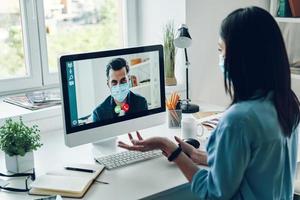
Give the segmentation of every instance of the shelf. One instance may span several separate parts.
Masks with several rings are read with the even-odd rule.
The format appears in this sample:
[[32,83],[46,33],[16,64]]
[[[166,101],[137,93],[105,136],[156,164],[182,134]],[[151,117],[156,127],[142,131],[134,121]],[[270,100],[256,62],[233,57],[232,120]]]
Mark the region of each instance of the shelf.
[[145,84],[143,84],[130,88],[134,90],[135,90],[147,87],[150,87],[152,85],[149,83]]
[[150,61],[149,60],[147,61],[137,64],[130,66],[130,70],[133,69],[135,69],[141,67],[145,65],[150,64]]
[[300,18],[296,18],[286,17],[275,17],[275,20],[280,23],[300,23]]

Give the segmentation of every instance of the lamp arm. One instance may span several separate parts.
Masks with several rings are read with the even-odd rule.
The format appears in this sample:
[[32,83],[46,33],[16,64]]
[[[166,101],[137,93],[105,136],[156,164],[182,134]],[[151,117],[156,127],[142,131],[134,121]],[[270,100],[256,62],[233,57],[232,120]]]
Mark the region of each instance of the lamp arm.
[[184,48],[185,55],[186,65],[186,99],[188,104],[189,102],[189,81],[188,77],[189,79],[189,74],[188,70],[190,63],[188,59],[187,50],[188,49]]
[[187,52],[187,48],[184,48],[185,56],[186,62],[186,66],[188,66],[190,64],[188,58]]

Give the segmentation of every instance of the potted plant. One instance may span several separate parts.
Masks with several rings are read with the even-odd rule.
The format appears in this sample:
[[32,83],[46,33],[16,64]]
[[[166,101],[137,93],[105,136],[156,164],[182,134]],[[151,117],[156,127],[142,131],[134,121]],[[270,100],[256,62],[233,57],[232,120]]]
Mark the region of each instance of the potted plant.
[[177,85],[177,81],[175,77],[175,47],[174,42],[175,36],[174,23],[175,22],[171,21],[167,23],[164,28],[164,57],[165,77],[165,82],[167,86]]
[[5,152],[5,158],[6,166],[7,170],[14,173],[18,173],[27,171],[34,168],[34,162],[33,151],[37,149],[43,145],[40,142],[40,138],[38,126],[34,124],[31,128],[27,126],[23,123],[22,118],[15,122],[10,118],[5,121],[4,125],[0,127],[0,149]]

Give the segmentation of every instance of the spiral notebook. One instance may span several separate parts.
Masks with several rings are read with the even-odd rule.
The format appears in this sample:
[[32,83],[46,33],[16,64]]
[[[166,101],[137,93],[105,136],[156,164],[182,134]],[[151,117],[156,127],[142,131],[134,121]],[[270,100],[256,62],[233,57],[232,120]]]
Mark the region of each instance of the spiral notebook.
[[74,164],[70,167],[90,169],[95,171],[92,173],[83,172],[67,170],[63,169],[55,171],[49,172],[46,174],[38,177],[31,185],[31,189],[29,193],[36,195],[60,195],[64,197],[72,197],[79,198],[83,197],[96,178],[99,176],[104,169],[104,166],[100,165],[79,164],[75,165]]

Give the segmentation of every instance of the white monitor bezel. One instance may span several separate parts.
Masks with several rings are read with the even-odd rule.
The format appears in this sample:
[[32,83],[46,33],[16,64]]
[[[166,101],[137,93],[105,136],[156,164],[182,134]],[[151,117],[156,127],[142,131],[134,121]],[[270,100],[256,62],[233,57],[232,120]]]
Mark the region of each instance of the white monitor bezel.
[[[59,58],[59,75],[62,100],[62,110],[65,144],[70,147],[72,147],[102,140],[124,134],[129,132],[147,128],[164,123],[165,121],[165,94],[164,73],[163,50],[162,45],[153,45],[151,46],[147,46],[130,48],[113,50],[97,52],[93,52],[77,54],[64,55]],[[151,110],[146,113],[138,113],[135,115],[118,119],[110,123],[106,122],[105,124],[93,123],[76,127],[75,128],[71,126],[68,91],[67,84],[66,66],[66,62],[78,60],[98,58],[110,56],[114,56],[148,52],[152,52],[157,50],[159,54],[160,80],[161,107]]]

